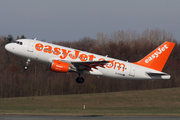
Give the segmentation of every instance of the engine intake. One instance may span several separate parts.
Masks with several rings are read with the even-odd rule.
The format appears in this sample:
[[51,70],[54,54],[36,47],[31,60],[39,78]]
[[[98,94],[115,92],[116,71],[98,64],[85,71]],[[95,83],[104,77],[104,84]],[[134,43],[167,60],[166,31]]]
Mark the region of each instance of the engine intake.
[[77,71],[76,67],[75,67],[71,64],[57,60],[53,60],[52,64],[50,64],[49,69],[51,71],[60,72],[64,73],[69,72],[76,72]]

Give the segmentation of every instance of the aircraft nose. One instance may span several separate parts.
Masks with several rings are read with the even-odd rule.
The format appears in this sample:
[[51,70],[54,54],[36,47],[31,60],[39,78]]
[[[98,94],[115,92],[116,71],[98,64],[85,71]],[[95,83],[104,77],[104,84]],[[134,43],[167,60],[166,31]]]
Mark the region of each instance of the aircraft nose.
[[8,52],[9,45],[7,44],[6,43],[5,48]]
[[11,45],[10,44],[6,44],[5,47],[6,50],[9,51],[10,51]]

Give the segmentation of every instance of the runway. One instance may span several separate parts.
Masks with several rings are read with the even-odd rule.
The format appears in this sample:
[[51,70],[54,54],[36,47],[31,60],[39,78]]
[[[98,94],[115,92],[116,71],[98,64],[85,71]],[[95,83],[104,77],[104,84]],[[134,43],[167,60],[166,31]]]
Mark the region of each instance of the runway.
[[133,116],[129,117],[115,116],[25,116],[15,115],[11,116],[1,115],[0,118],[0,120],[180,120],[180,117],[147,117],[145,116],[141,117]]

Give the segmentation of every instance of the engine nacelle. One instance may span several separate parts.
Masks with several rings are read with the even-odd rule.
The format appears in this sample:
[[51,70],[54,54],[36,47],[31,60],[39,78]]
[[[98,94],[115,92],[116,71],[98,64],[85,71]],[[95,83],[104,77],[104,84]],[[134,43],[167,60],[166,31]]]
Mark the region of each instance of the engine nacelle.
[[71,64],[57,60],[53,60],[52,64],[49,66],[49,70],[52,71],[65,73],[68,72],[73,72],[77,71],[76,68],[77,67],[75,67]]

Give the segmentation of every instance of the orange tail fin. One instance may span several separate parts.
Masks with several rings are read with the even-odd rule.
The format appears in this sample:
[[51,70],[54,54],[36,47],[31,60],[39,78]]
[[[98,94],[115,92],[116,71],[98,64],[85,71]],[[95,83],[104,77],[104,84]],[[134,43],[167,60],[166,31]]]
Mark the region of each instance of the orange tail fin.
[[162,71],[163,68],[171,52],[174,47],[175,43],[169,42],[167,41],[161,45],[149,54],[139,61],[134,63],[135,64],[139,65],[153,69],[160,71]]

